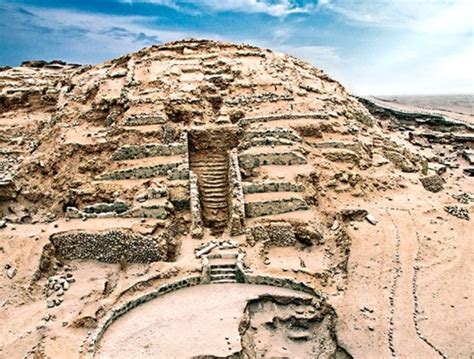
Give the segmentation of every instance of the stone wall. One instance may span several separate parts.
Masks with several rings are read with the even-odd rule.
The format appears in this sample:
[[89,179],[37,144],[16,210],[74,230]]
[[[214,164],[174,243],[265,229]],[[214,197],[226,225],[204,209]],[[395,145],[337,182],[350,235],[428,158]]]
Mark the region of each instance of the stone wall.
[[293,130],[289,128],[276,127],[276,128],[253,129],[245,133],[244,140],[251,140],[255,138],[266,138],[271,137],[281,139],[285,139],[294,142],[301,142],[302,140],[300,136]]
[[260,146],[271,146],[286,145],[290,146],[296,143],[300,143],[302,140],[301,138],[294,130],[286,128],[278,128],[273,128],[259,129],[251,130],[245,133],[244,137],[239,145],[239,149],[246,149],[251,147]]
[[154,200],[144,202],[139,205],[120,215],[121,217],[146,218],[166,219],[170,213],[174,212],[174,207],[168,200],[164,199]]
[[325,298],[321,292],[317,291],[311,287],[301,282],[296,281],[290,278],[282,278],[274,277],[267,275],[252,275],[245,273],[245,283],[250,284],[263,285],[267,285],[285,288],[291,289],[297,291],[301,291],[309,294],[315,297],[320,300],[324,300]]
[[297,197],[288,198],[250,202],[245,203],[245,211],[246,217],[250,218],[268,215],[273,215],[296,211],[300,210],[304,210],[308,209],[308,205],[304,199]]
[[121,201],[117,201],[110,203],[98,203],[84,207],[84,209],[80,210],[74,207],[67,207],[66,212],[66,217],[78,219],[81,218],[111,218],[115,217],[130,218],[149,218],[166,219],[170,213],[174,212],[174,208],[171,202],[165,198],[163,198],[156,200],[151,200],[140,203],[137,207],[129,208],[125,202]]
[[230,192],[229,195],[230,199],[229,228],[232,236],[241,234],[243,229],[245,216],[245,210],[241,176],[238,158],[237,151],[234,147],[229,154],[229,188]]
[[97,203],[90,205],[85,206],[83,210],[86,213],[91,214],[95,213],[96,214],[100,213],[111,212],[122,213],[128,210],[128,206],[127,205],[124,201],[117,200],[111,203]]
[[243,125],[248,124],[259,122],[265,122],[283,120],[313,119],[324,120],[329,118],[327,114],[321,113],[309,113],[303,114],[279,114],[263,116],[252,117],[248,117],[244,118],[239,121],[239,125]]
[[250,169],[266,165],[291,165],[306,164],[307,162],[305,157],[301,153],[294,151],[286,151],[284,152],[276,152],[255,154],[253,153],[243,153],[239,155],[239,162],[241,167],[245,169]]
[[319,245],[325,241],[319,227],[313,223],[291,220],[293,221],[279,222],[266,222],[250,227],[246,228],[246,240],[249,245],[253,247],[257,244],[261,244],[264,251],[272,247],[289,247],[294,246],[298,242],[306,246]]
[[[137,298],[133,299],[110,311],[108,315],[98,327],[89,344],[89,352],[93,353],[106,331],[111,325],[116,320],[131,310],[158,297],[177,290],[197,285],[202,284],[200,276],[193,276],[171,283],[162,285],[154,290]],[[321,301],[326,299],[322,293],[301,282],[288,278],[281,278],[264,275],[251,275],[244,272],[240,264],[242,282],[249,284],[262,285],[266,285],[285,288],[306,293]]]
[[147,125],[162,124],[166,122],[166,118],[162,116],[155,114],[134,114],[130,115],[124,119],[124,125],[127,126],[138,126]]
[[203,234],[202,213],[200,201],[199,196],[198,182],[198,178],[196,174],[192,171],[190,171],[189,181],[190,183],[190,199],[191,221],[191,234],[193,238],[202,238]]
[[117,263],[123,260],[132,263],[146,263],[158,261],[167,261],[174,260],[178,249],[177,241],[166,231],[160,235],[156,236],[143,235],[130,230],[119,229],[97,232],[89,232],[73,231],[54,234],[49,239],[53,243],[57,255],[67,260],[80,259],[91,259],[109,263]]
[[115,151],[112,155],[112,160],[118,161],[123,160],[127,160],[151,157],[160,156],[170,156],[181,155],[185,154],[187,150],[187,146],[183,143],[172,143],[168,144],[156,143],[150,143],[152,144],[134,145],[130,145],[121,147]]
[[293,247],[296,243],[296,237],[292,225],[285,222],[274,222],[265,224],[257,225],[246,229],[246,241],[252,246],[258,243],[262,243],[264,250],[273,247]]
[[262,138],[264,137],[256,137],[249,140],[241,143],[241,145],[239,145],[239,149],[246,149],[251,147],[266,146],[290,146],[295,145],[293,141],[282,138],[274,137],[269,136],[269,137]]
[[[90,342],[88,352],[93,353],[106,331],[111,325],[115,321],[126,313],[142,304],[146,303],[161,296],[176,290],[201,284],[206,284],[201,281],[201,276],[194,276],[182,279],[176,282],[165,284],[146,294],[131,300],[114,309],[112,309],[99,325]],[[301,282],[288,278],[281,278],[264,275],[251,275],[245,272],[243,268],[242,263],[238,261],[237,266],[239,273],[239,282],[260,285],[266,285],[291,289],[296,291],[300,291],[308,294],[314,297],[318,300],[327,300],[322,293]]]
[[186,179],[189,174],[188,174],[184,168],[180,169],[182,162],[173,162],[169,163],[166,163],[149,166],[137,167],[118,170],[102,174],[96,177],[96,180],[115,180],[132,179],[136,178],[143,179],[155,177],[160,176],[168,176],[174,179]]
[[197,285],[201,283],[201,276],[194,276],[179,280],[179,281],[162,285],[151,292],[129,301],[117,308],[112,310],[103,322],[98,328],[91,341],[89,344],[89,351],[94,352],[96,346],[100,341],[103,335],[113,322],[134,308],[158,297],[176,290]]
[[335,141],[328,141],[324,142],[314,143],[313,146],[317,148],[334,148],[350,150],[355,152],[359,155],[367,154],[368,156],[372,155],[371,149],[367,145],[357,141],[353,142]]
[[247,194],[257,193],[280,192],[303,192],[305,189],[303,185],[295,183],[289,182],[280,182],[268,180],[260,182],[244,182],[242,188],[243,186],[243,192]]

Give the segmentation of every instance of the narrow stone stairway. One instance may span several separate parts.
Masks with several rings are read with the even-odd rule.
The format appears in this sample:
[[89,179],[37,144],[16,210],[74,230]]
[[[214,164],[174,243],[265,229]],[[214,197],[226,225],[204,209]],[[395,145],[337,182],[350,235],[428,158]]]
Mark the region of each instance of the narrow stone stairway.
[[227,153],[216,153],[212,154],[201,154],[191,157],[191,169],[198,175],[198,184],[200,192],[203,220],[205,226],[211,228],[213,234],[221,235],[227,226],[228,218],[228,157]]
[[210,273],[211,283],[217,284],[222,283],[236,283],[236,263],[232,264],[210,264]]

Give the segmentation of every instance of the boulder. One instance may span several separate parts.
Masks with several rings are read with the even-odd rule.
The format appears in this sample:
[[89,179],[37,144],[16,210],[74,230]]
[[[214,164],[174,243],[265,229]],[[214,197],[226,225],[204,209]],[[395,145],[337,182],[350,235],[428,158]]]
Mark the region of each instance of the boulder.
[[443,178],[438,175],[439,174],[435,174],[433,175],[427,176],[420,178],[420,180],[423,186],[426,190],[431,192],[436,193],[442,190],[443,188],[444,182]]

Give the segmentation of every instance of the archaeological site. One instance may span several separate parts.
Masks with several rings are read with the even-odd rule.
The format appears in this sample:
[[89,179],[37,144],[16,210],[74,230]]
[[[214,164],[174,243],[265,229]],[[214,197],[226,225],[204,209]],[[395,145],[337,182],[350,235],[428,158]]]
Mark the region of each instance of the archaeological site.
[[320,69],[293,57],[257,47],[207,40],[190,39],[155,45],[94,66],[69,64],[62,61],[26,61],[19,67],[0,67],[0,354],[0,358],[410,358],[472,358],[474,354],[473,280],[474,228],[471,217],[474,206],[474,121],[473,112],[425,111],[380,99],[356,97]]

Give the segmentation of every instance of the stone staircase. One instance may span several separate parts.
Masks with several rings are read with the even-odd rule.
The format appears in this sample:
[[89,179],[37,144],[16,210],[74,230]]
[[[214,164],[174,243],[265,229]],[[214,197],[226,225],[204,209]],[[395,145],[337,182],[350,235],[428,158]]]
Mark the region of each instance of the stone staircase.
[[231,263],[227,264],[210,264],[210,274],[211,284],[230,283],[237,283],[236,276],[236,270],[237,268],[235,263]]
[[212,228],[213,234],[222,234],[226,227],[228,222],[228,211],[229,213],[228,195],[229,188],[228,181],[228,157],[227,153],[202,154],[191,157],[191,169],[198,175],[198,184],[200,195],[204,226]]

